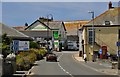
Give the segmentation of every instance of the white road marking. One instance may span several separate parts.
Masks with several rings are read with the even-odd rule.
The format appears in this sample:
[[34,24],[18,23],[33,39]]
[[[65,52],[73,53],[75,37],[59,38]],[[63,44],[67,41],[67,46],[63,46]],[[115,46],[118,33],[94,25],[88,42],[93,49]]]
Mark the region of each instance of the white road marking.
[[[61,66],[59,62],[58,62],[58,66],[66,73],[72,77],[74,77],[72,74],[67,71]],[[59,56],[58,61],[61,60],[59,59],[63,56],[63,52],[61,56],[60,54],[60,57]]]

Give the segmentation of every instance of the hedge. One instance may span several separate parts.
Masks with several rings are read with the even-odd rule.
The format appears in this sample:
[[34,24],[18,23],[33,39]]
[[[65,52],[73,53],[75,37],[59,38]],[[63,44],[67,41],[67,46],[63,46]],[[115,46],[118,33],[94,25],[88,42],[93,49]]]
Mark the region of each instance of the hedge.
[[38,58],[39,56],[38,55],[44,56],[46,54],[47,50],[45,48],[42,48],[38,49],[31,49],[28,51],[22,51],[16,56],[16,60],[17,70],[22,70],[20,71],[24,70],[28,70],[32,67],[34,63]]

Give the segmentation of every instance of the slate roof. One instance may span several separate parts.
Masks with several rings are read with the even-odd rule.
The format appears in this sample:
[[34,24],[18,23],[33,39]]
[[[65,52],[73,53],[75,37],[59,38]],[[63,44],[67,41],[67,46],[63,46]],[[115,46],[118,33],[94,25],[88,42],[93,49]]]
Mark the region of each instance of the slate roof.
[[26,35],[27,35],[31,37],[38,37],[47,38],[49,34],[49,37],[52,37],[52,31],[49,31],[47,35],[47,31],[41,31],[37,30],[39,31],[36,31],[32,30],[34,31],[29,30],[20,31]]
[[30,37],[24,34],[13,28],[5,25],[4,24],[0,24],[1,27],[2,25],[2,34],[7,33],[8,38],[9,37],[13,37],[13,39],[16,38],[14,39],[19,39],[17,38],[22,39],[32,39]]
[[[114,8],[108,9],[108,10],[98,16],[94,18],[94,25],[105,25],[105,21],[112,21],[110,22],[112,26],[113,25],[119,25],[120,23],[120,7],[116,7]],[[89,21],[87,25],[92,25],[93,20],[92,20],[90,21]]]
[[12,28],[16,28],[14,29],[21,31],[22,30],[26,30],[24,29],[28,27],[26,26],[16,26]]
[[[66,30],[66,29],[63,22],[61,21],[51,21],[49,22],[43,22],[47,25],[49,25],[47,26],[51,29],[57,29],[64,28],[65,32]],[[62,26],[63,26],[63,27],[62,28]]]

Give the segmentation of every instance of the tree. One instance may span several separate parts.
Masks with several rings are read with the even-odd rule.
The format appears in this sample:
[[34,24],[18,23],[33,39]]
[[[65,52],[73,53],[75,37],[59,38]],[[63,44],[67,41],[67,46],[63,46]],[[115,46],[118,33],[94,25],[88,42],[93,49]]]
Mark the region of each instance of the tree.
[[12,42],[12,38],[9,38],[5,32],[2,36],[2,53],[4,56],[4,57],[8,56],[6,55],[10,53],[10,43]]

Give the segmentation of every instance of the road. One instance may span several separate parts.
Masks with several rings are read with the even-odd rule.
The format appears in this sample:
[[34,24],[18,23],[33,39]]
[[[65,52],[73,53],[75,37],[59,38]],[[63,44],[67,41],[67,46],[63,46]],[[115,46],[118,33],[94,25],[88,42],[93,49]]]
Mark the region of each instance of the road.
[[81,77],[79,76],[84,77],[84,76],[87,77],[85,76],[97,77],[95,76],[100,77],[112,77],[110,76],[104,76],[106,75],[93,69],[85,65],[84,64],[86,63],[81,63],[75,60],[72,55],[77,52],[72,52],[70,53],[66,51],[62,52],[56,53],[58,56],[58,62],[46,62],[46,61],[45,59],[37,62],[38,65],[34,66],[31,70],[31,73],[32,77],[41,76],[42,74],[42,77],[43,77],[44,74],[44,77],[49,76],[53,77],[54,76],[59,77],[57,76],[72,77]]

